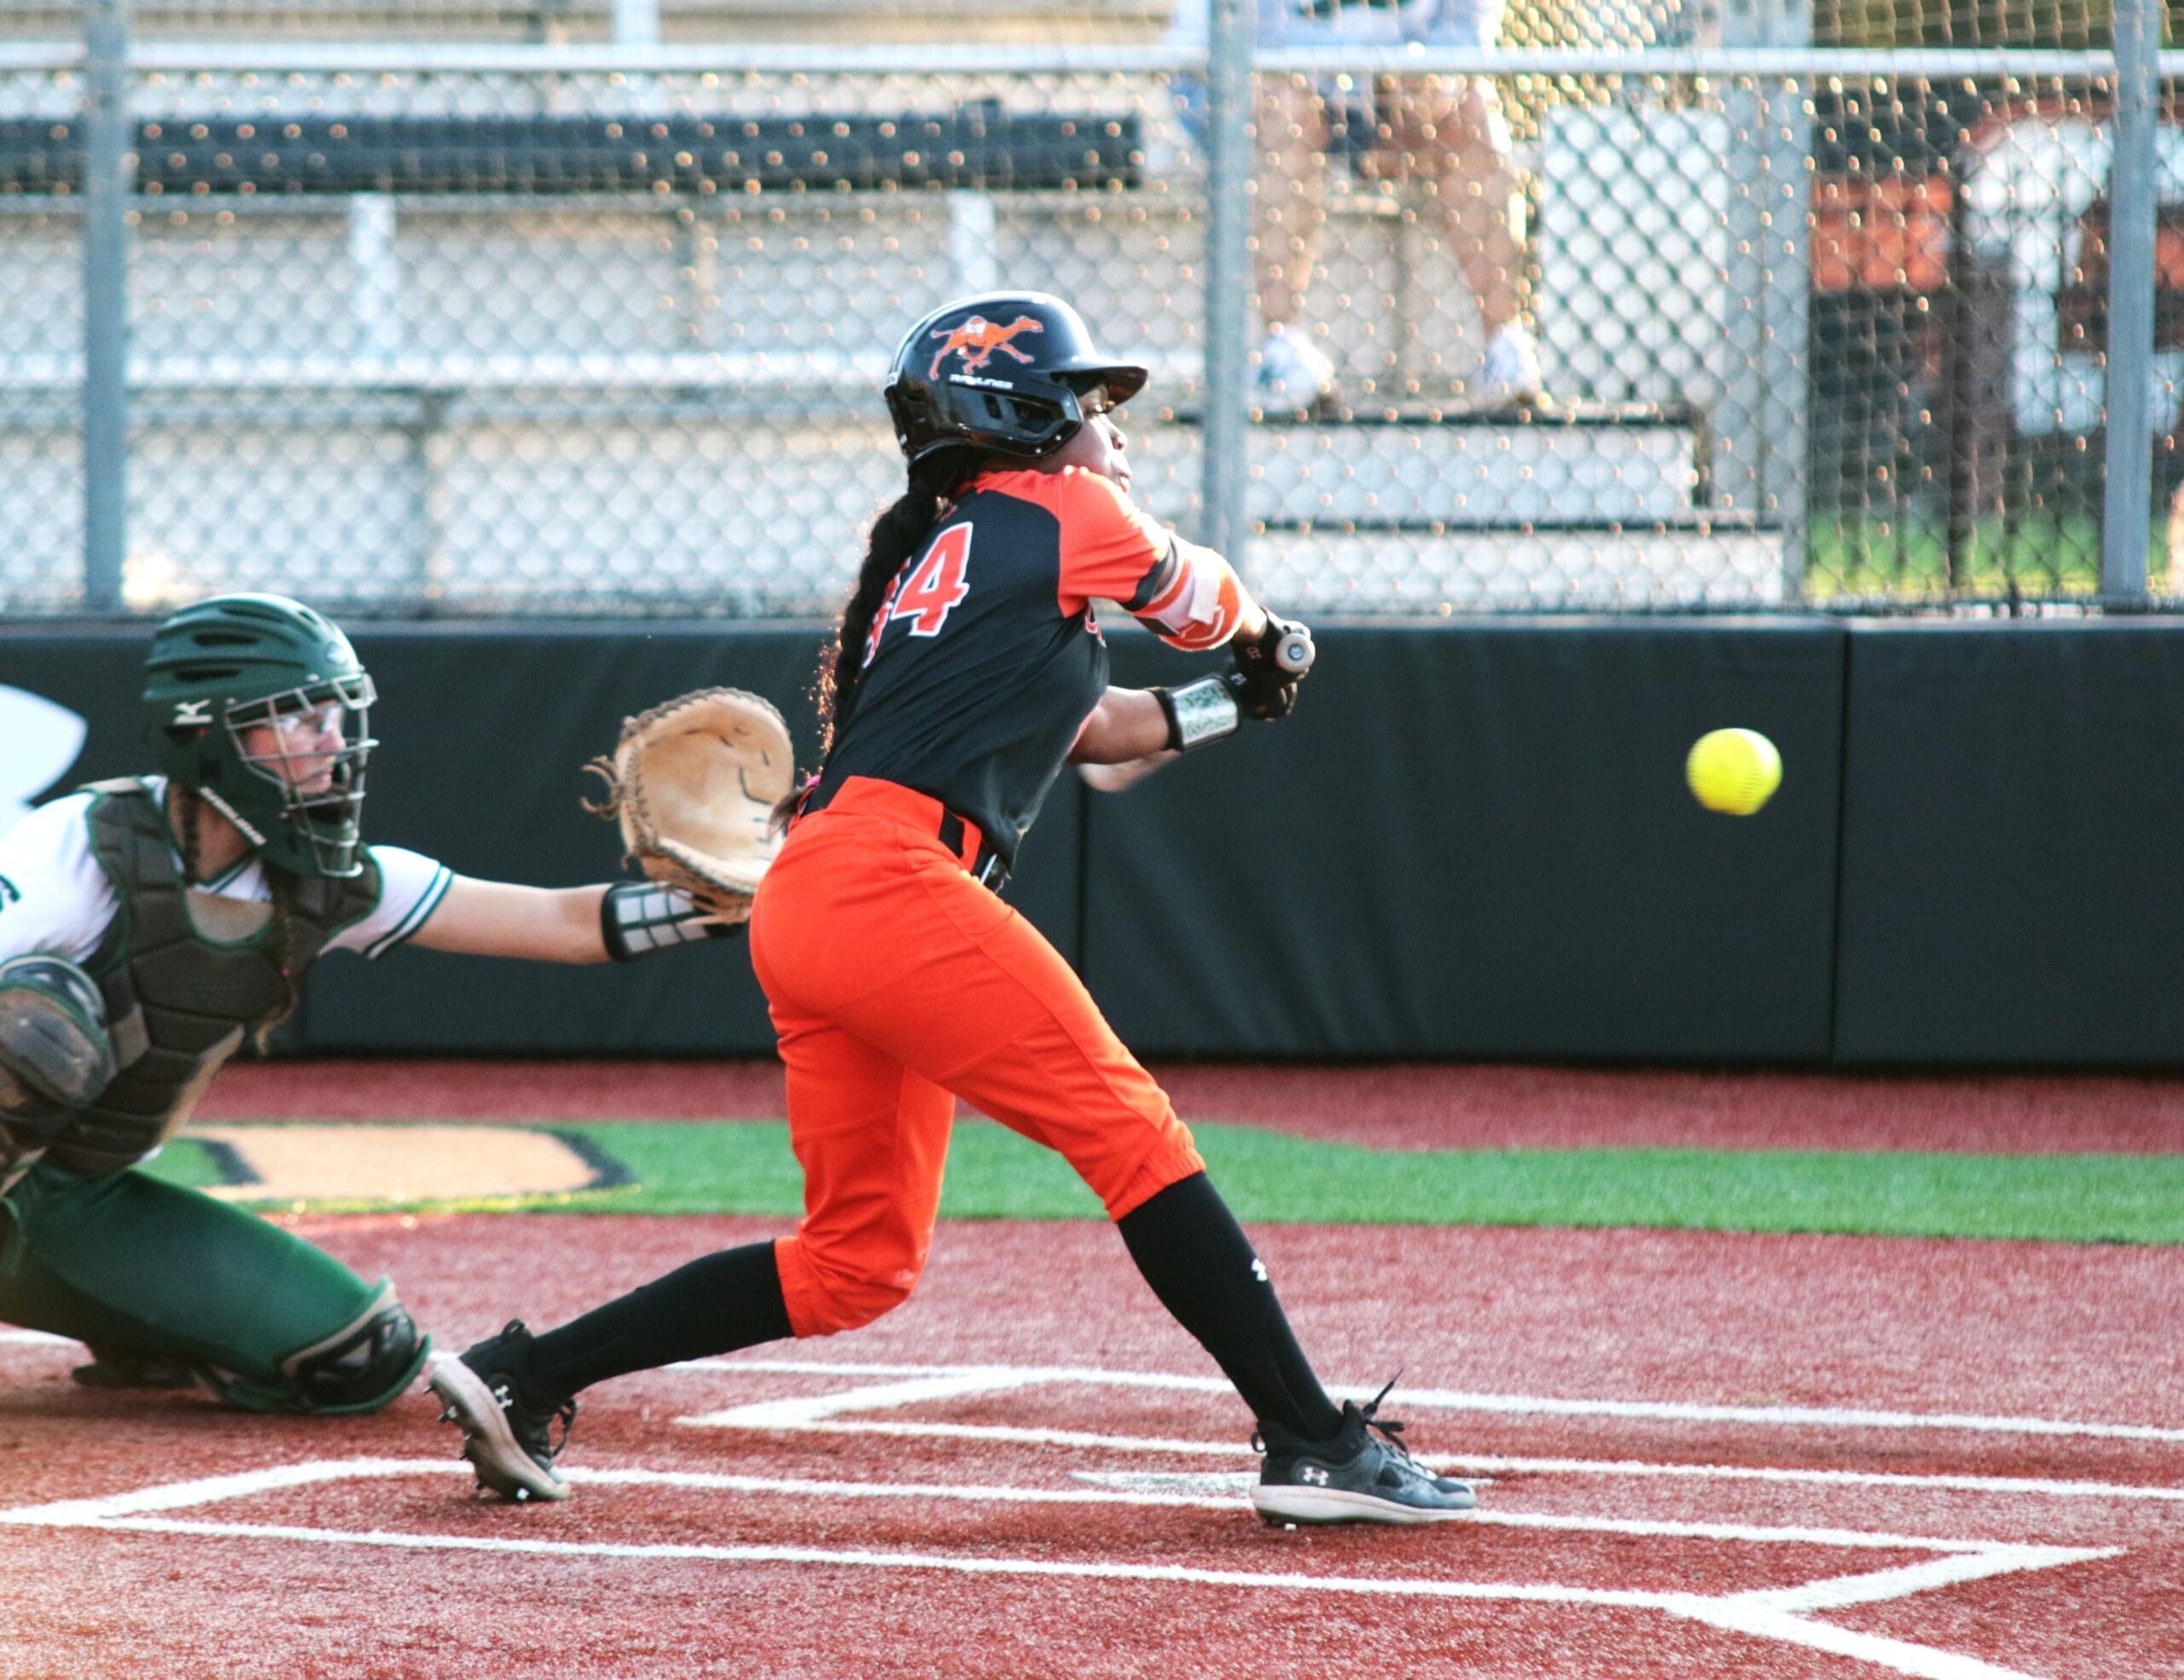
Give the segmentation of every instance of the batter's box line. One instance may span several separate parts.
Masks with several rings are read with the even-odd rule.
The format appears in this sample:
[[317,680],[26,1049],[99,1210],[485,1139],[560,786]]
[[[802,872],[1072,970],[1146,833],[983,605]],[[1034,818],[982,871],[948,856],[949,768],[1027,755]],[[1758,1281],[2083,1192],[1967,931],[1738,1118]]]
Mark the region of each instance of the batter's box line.
[[[1400,1390],[1399,1405],[1412,1410],[1466,1411],[1523,1416],[1596,1417],[1641,1421],[1717,1422],[1751,1427],[1894,1430],[1921,1429],[2184,1445],[2184,1427],[1973,1414],[1934,1414],[1850,1407],[1746,1406],[1518,1395],[1421,1388]],[[687,1372],[907,1378],[915,1382],[968,1381],[973,1386],[953,1392],[993,1392],[1041,1382],[1068,1382],[1221,1394],[1234,1392],[1226,1379],[1173,1374],[1115,1371],[1093,1368],[983,1365],[945,1366],[775,1359],[707,1358],[677,1363],[666,1369]],[[75,1339],[36,1331],[0,1327],[0,1346],[76,1346]],[[1337,1398],[1370,1398],[1378,1390],[1372,1386],[1335,1386],[1328,1391]],[[808,1400],[770,1404],[809,1410]],[[434,1362],[454,1355],[436,1352]]]
[[[1764,1427],[1896,1430],[1922,1429],[2184,1444],[2184,1428],[1961,1413],[1931,1414],[1867,1408],[1717,1404],[1561,1398],[1407,1387],[1397,1391],[1399,1410],[1468,1411],[1525,1416],[1562,1416],[1719,1423]],[[746,1421],[772,1413],[793,1419],[822,1417],[833,1410],[871,1410],[891,1402],[853,1398],[897,1392],[913,1398],[999,1392],[1039,1384],[1062,1383],[1227,1394],[1234,1392],[1224,1378],[1072,1367],[867,1363],[739,1357],[682,1361],[670,1369],[685,1371],[897,1378],[903,1382],[739,1408],[690,1421]],[[1369,1399],[1378,1391],[1373,1386],[1330,1386],[1333,1397]]]
[[[1135,1436],[1046,1427],[899,1421],[843,1414],[895,1410],[931,1402],[1010,1393],[1044,1385],[1230,1394],[1225,1379],[1064,1367],[869,1365],[810,1361],[707,1359],[681,1363],[671,1369],[693,1372],[897,1377],[896,1381],[870,1383],[675,1418],[683,1427],[955,1440],[1143,1454],[1235,1457],[1248,1451],[1240,1442]],[[2082,1480],[1420,1452],[1414,1456],[1437,1469],[1487,1476],[1496,1473],[1768,1481],[1792,1484],[2184,1503],[2184,1488]],[[1881,1420],[1910,1419],[1937,1428],[2016,1425],[2027,1433],[2126,1433],[2126,1439],[2143,1439],[2140,1427],[2075,1424],[2046,1420],[1935,1417],[1928,1414],[1827,1412],[1831,1421],[1845,1416],[1868,1420],[1854,1427],[1882,1427]],[[1541,1402],[1543,1411],[1576,1404],[1621,1407],[1615,1416],[1729,1414],[1736,1421],[1754,1421],[1739,1409],[1663,1407],[1641,1414],[1635,1403]],[[1403,1408],[1466,1410],[1475,1395],[1449,1403],[1446,1391],[1421,1390],[1402,1396]],[[1786,1425],[1808,1421],[1809,1409],[1798,1409],[1795,1416],[1758,1419]],[[1514,1411],[1516,1397],[1495,1397],[1498,1411]],[[1374,1391],[1336,1388],[1331,1392],[1367,1397]]]
[[[343,1480],[469,1474],[468,1465],[441,1460],[357,1459],[302,1463],[143,1488],[108,1497],[0,1510],[0,1525],[406,1549],[616,1559],[790,1564],[992,1576],[1163,1583],[1234,1589],[1451,1601],[1494,1601],[1648,1610],[1735,1632],[1856,1659],[1925,1680],[2036,1680],[1966,1655],[1811,1619],[1828,1611],[1906,1598],[1968,1582],[2123,1555],[2122,1549],[2088,1549],[1867,1532],[1479,1512],[1455,1520],[1476,1525],[1940,1553],[1923,1563],[1730,1595],[1260,1571],[771,1545],[645,1544],[364,1531],[186,1520],[156,1514]],[[990,1503],[1240,1509],[1238,1499],[1115,1490],[859,1483],[638,1470],[571,1470],[571,1480],[596,1486],[663,1487],[820,1497],[973,1501]]]

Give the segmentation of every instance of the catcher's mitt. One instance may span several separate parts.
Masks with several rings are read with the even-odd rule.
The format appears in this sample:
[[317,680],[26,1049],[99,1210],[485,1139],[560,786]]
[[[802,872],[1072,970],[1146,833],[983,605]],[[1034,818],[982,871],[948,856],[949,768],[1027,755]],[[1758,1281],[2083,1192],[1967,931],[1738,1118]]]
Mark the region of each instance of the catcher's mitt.
[[605,799],[584,805],[596,816],[619,821],[627,856],[652,879],[676,887],[722,921],[740,921],[748,917],[752,895],[778,846],[770,823],[774,805],[789,791],[793,777],[793,748],[781,712],[763,697],[735,689],[716,688],[692,692],[625,720],[614,753],[584,766],[607,783]]

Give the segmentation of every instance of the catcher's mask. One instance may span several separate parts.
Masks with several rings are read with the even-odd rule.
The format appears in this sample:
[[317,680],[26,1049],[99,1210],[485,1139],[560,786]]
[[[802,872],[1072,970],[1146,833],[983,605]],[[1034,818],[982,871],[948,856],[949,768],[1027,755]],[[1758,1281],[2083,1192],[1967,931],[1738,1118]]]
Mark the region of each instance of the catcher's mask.
[[162,771],[222,813],[267,863],[297,875],[350,878],[361,871],[359,817],[370,750],[368,715],[375,691],[346,636],[320,613],[298,602],[272,595],[235,594],[210,598],[172,614],[154,633],[142,700],[146,730]]
[[991,293],[958,299],[926,317],[912,328],[898,348],[884,393],[899,444],[912,467],[942,449],[961,445],[1022,459],[1039,460],[1062,448],[1085,422],[1079,396],[1104,387],[1111,404],[1120,404],[1141,389],[1148,377],[1146,368],[1112,362],[1096,353],[1086,325],[1070,305],[1048,294]]

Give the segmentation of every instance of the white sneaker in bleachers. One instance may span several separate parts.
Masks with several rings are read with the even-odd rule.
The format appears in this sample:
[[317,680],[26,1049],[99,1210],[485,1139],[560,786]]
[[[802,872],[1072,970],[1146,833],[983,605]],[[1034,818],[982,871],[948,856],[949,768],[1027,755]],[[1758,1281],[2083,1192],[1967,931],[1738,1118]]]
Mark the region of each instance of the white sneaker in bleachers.
[[1338,391],[1333,363],[1311,340],[1307,328],[1295,323],[1271,329],[1261,346],[1255,383],[1263,410],[1305,413],[1319,410],[1332,403]]

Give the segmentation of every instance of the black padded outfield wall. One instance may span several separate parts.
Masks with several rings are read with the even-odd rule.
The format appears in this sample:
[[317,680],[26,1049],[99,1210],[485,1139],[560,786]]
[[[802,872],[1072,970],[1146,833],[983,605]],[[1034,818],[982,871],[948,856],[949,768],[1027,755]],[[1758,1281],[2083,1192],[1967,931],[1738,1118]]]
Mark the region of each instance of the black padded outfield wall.
[[[1087,980],[1126,1041],[1151,1053],[1271,1055],[1818,1062],[1827,1057],[1843,635],[1833,625],[1806,621],[1739,625],[1517,622],[1328,632],[1294,718],[1191,757],[1124,794],[1089,801],[1084,942]],[[1723,724],[1757,728],[1775,739],[1793,769],[1774,801],[1748,821],[1708,815],[1685,791],[1682,759],[1697,735]],[[1118,681],[1171,680],[1191,664],[1137,637],[1118,648]]]
[[2001,626],[1861,625],[1851,633],[1842,881],[1846,907],[1839,945],[1836,1061],[1847,1065],[2174,1067],[2184,1062],[2184,624],[2156,620],[2111,619]]
[[[1187,759],[1124,795],[1087,794],[1066,776],[1028,843],[1010,896],[1072,958],[1129,1043],[1154,1055],[1522,1059],[1709,1064],[2172,1067],[2184,1063],[2184,899],[2169,859],[2184,828],[2184,625],[1843,625],[1807,620],[1526,622],[1329,630],[1297,717]],[[367,831],[473,874],[562,886],[618,873],[619,837],[579,809],[584,759],[609,747],[622,716],[691,687],[724,683],[765,693],[790,715],[809,761],[816,626],[372,625],[356,637],[380,688]],[[378,963],[328,958],[284,1045],[322,1053],[755,1054],[772,1042],[741,941],[673,953],[628,968],[560,968],[398,950]],[[135,713],[144,630],[0,629],[0,680],[61,702],[88,718],[90,737],[65,784],[146,767]],[[1706,815],[1682,788],[1682,755],[1698,733],[1728,724],[1762,729],[1781,746],[1787,773],[1775,800],[1751,820]],[[1177,680],[1212,666],[1127,631],[1114,637],[1119,680]]]

